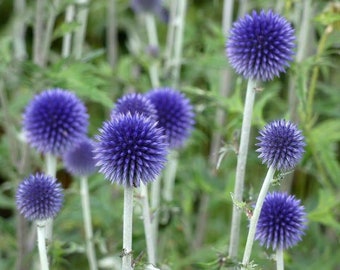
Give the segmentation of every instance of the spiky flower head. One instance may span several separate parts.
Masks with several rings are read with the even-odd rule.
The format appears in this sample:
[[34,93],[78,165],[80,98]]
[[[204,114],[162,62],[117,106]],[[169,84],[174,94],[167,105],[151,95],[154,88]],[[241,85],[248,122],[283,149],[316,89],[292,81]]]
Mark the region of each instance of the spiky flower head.
[[26,218],[30,220],[44,220],[55,217],[60,210],[62,206],[64,196],[63,194],[63,190],[60,183],[54,178],[40,173],[36,173],[35,175],[31,175],[23,180],[19,185],[16,194],[16,202],[17,208],[22,215]]
[[270,10],[266,12],[262,10],[259,14],[254,10],[251,15],[248,14],[234,23],[229,35],[226,46],[226,51],[230,64],[235,70],[239,74],[248,79],[263,81],[271,80],[282,72],[288,67],[294,53],[294,43],[295,39],[294,30],[288,21],[283,17]]
[[94,147],[93,146],[93,142],[88,138],[84,138],[82,141],[73,147],[67,150],[63,156],[63,159],[65,167],[70,173],[76,176],[88,176],[96,171],[95,163],[93,151]]
[[86,135],[88,124],[88,116],[86,108],[82,101],[76,97],[76,95],[66,90],[57,88],[46,90],[35,96],[28,105],[25,110],[23,117],[23,127],[29,143],[40,152],[47,153],[51,153],[58,156],[62,154],[66,149],[79,142]]
[[166,161],[167,149],[167,145],[162,130],[157,127],[157,122],[143,115],[126,113],[128,114],[121,114],[106,122],[100,130],[100,134],[97,137],[97,142],[94,149],[96,164],[100,169],[98,171],[104,174],[105,178],[112,182],[115,182],[127,187],[139,187],[141,182],[145,184],[155,180],[163,168]]
[[144,12],[156,12],[160,9],[162,5],[162,1],[160,0],[131,0],[131,6],[133,10],[137,13]]
[[301,159],[303,155],[304,151],[305,144],[304,137],[301,132],[296,125],[288,121],[282,119],[280,120],[276,120],[266,125],[260,132],[260,136],[257,137],[259,143],[255,144],[259,147],[256,151],[260,153],[259,158],[261,158],[263,163],[267,164],[269,166],[274,166],[276,170],[285,171],[294,168]]
[[166,88],[157,88],[152,90],[147,93],[147,97],[155,107],[157,112],[158,120],[158,126],[163,128],[165,134],[170,148],[176,148],[181,147],[189,136],[194,124],[194,112],[189,100],[180,92],[171,88],[164,87]]
[[131,93],[125,95],[121,98],[117,100],[115,107],[112,111],[111,114],[111,118],[112,118],[120,114],[126,114],[130,112],[132,116],[133,114],[137,113],[146,117],[150,117],[152,119],[157,120],[157,112],[154,106],[146,97],[141,94],[137,93]]
[[274,250],[279,249],[287,249],[295,245],[300,241],[306,227],[306,214],[304,208],[301,204],[300,201],[293,196],[280,192],[275,192],[271,193],[268,193],[264,201],[258,222],[255,237],[255,239],[259,241],[261,245]]

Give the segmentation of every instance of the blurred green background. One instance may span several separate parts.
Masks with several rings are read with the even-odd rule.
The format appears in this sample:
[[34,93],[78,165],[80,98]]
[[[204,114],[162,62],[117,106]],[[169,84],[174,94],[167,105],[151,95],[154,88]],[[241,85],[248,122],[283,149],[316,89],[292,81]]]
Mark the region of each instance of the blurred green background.
[[[86,103],[90,116],[89,136],[95,136],[103,121],[107,119],[115,101],[125,93],[133,91],[144,93],[152,87],[147,69],[155,63],[159,66],[161,86],[174,85],[171,66],[166,67],[167,31],[169,25],[157,15],[156,20],[159,43],[159,53],[157,57],[148,54],[148,43],[142,18],[133,12],[128,0],[116,0],[114,14],[109,9],[110,0],[92,0],[88,7],[88,20],[81,58],[72,53],[66,58],[61,55],[63,36],[75,32],[81,26],[77,23],[64,24],[65,10],[72,0],[57,1],[47,0],[48,5],[43,14],[47,22],[52,18],[51,38],[41,46],[47,50],[46,61],[41,63],[34,58],[34,40],[36,5],[40,0],[0,0],[0,92],[1,96],[0,123],[0,269],[33,269],[37,253],[32,232],[35,228],[16,213],[14,197],[17,184],[30,173],[44,170],[43,158],[22,141],[21,126],[23,108],[33,96],[44,89],[58,87],[72,90]],[[250,204],[254,203],[267,169],[257,157],[255,143],[258,130],[271,120],[283,118],[296,122],[303,131],[307,144],[304,158],[295,171],[282,176],[281,185],[271,188],[289,191],[301,199],[308,213],[308,228],[302,242],[285,253],[286,269],[340,269],[340,75],[340,1],[269,0],[247,1],[233,1],[232,21],[252,10],[273,9],[285,16],[294,26],[297,35],[296,58],[287,72],[271,82],[264,83],[256,98],[247,167],[244,200]],[[180,78],[176,86],[192,101],[196,115],[195,129],[185,147],[179,151],[179,162],[173,203],[163,203],[160,210],[161,220],[158,252],[162,269],[225,269],[230,262],[227,258],[232,205],[231,194],[235,176],[237,143],[241,126],[246,81],[239,78],[230,70],[225,54],[226,34],[222,29],[223,0],[189,0],[186,8]],[[52,258],[51,269],[88,269],[84,245],[84,237],[78,180],[67,173],[59,161],[57,176],[65,188],[66,196],[64,207],[55,220],[54,241],[50,250]],[[123,189],[104,180],[103,175],[97,174],[89,179],[93,223],[97,256],[101,266],[115,264],[121,252]],[[146,261],[145,244],[140,208],[137,200],[134,218],[133,245],[134,255],[140,257],[135,269],[143,269]],[[265,250],[256,243],[252,257],[259,269],[274,269],[273,251]],[[248,219],[245,214],[242,219],[240,257],[246,240]],[[109,42],[107,31],[112,18],[115,26],[115,39]],[[169,9],[172,1],[165,1],[164,6]],[[222,122],[217,119],[223,114]]]

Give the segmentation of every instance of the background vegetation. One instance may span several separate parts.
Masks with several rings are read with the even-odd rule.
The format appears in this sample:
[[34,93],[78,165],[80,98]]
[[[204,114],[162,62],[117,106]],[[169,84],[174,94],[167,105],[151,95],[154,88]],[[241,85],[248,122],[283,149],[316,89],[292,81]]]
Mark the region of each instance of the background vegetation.
[[[66,6],[76,1],[48,1],[48,6],[42,13],[45,20],[53,18],[51,39],[41,40],[43,48],[47,48],[46,61],[40,62],[34,50],[34,40],[36,5],[39,1],[27,0],[24,9],[17,5],[26,1],[2,0],[0,4],[0,92],[1,96],[0,123],[0,269],[27,269],[37,254],[31,226],[16,213],[14,197],[18,182],[32,172],[43,170],[43,158],[25,144],[21,134],[22,112],[29,100],[37,93],[47,88],[58,87],[72,90],[86,102],[90,116],[90,136],[95,135],[102,122],[107,119],[116,99],[128,91],[145,92],[151,88],[148,69],[156,62],[160,69],[160,82],[162,86],[173,85],[172,68],[166,69],[167,23],[159,17],[155,17],[160,45],[158,58],[149,54],[144,23],[131,9],[128,0],[117,0],[113,17],[107,0],[90,1],[88,8],[88,20],[82,54],[79,58],[75,50],[68,58],[61,55],[63,35],[78,31],[79,23],[64,24]],[[308,213],[308,229],[301,243],[285,253],[286,269],[340,269],[340,90],[340,60],[340,3],[336,1],[307,0],[249,1],[234,1],[233,21],[246,11],[272,8],[281,13],[294,25],[297,35],[297,57],[288,72],[272,82],[263,84],[263,89],[256,97],[249,155],[247,164],[245,201],[251,205],[255,200],[266,171],[255,153],[255,139],[259,128],[271,120],[282,118],[290,119],[298,123],[306,138],[307,146],[303,160],[295,171],[282,176],[281,186],[271,188],[287,190],[301,199]],[[195,129],[185,148],[179,150],[179,166],[177,171],[174,202],[162,205],[161,213],[159,256],[163,269],[221,269],[228,265],[227,255],[232,204],[231,194],[235,176],[237,142],[242,120],[243,103],[246,83],[229,70],[224,50],[226,37],[222,27],[223,0],[189,0],[186,12],[180,78],[177,87],[190,98],[197,114]],[[63,209],[55,221],[55,240],[50,251],[53,258],[52,269],[87,269],[78,181],[64,170],[60,161],[57,174],[66,191],[66,199]],[[120,260],[122,225],[122,188],[104,181],[102,174],[95,174],[90,179],[91,204],[97,254],[101,266],[111,265]],[[146,260],[142,221],[139,217],[137,206],[134,223],[133,246],[135,256],[141,255],[136,267],[142,270]],[[261,269],[273,269],[275,264],[270,253],[255,243],[253,258]],[[116,25],[116,38],[109,43],[107,32],[109,24]],[[245,242],[248,221],[245,214],[242,223],[241,248]],[[224,79],[226,73],[231,74],[227,83]],[[228,91],[220,93],[223,86]],[[164,4],[169,8],[171,0]],[[223,121],[218,119],[222,111]]]

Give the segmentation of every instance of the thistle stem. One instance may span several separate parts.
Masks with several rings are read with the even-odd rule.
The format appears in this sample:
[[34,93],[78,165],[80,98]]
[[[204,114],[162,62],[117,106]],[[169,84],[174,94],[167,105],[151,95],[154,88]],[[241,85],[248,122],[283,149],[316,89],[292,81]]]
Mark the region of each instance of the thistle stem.
[[45,238],[45,228],[46,222],[44,221],[37,221],[37,230],[38,244],[39,256],[40,260],[41,270],[47,270],[49,269],[47,253]]
[[277,268],[275,269],[280,270],[284,270],[284,263],[283,250],[282,248],[278,248],[276,251],[276,264]]
[[116,64],[117,60],[117,22],[116,15],[117,17],[116,10],[116,0],[108,0],[107,24],[106,40],[107,48],[107,55],[108,61],[112,69],[113,68],[114,68]]
[[183,37],[184,30],[185,18],[187,4],[187,0],[177,0],[177,19],[176,17],[177,26],[175,34],[174,51],[174,66],[175,64],[172,74],[172,81],[173,87],[177,87],[179,82],[181,65],[182,59]]
[[44,66],[43,53],[43,47],[45,27],[44,20],[45,22],[44,17],[46,4],[46,0],[37,0],[36,2],[35,19],[34,31],[33,44],[33,59],[34,63],[40,66]]
[[81,177],[80,182],[80,191],[82,204],[82,208],[84,221],[84,225],[86,241],[86,245],[87,257],[89,262],[90,270],[98,270],[96,256],[94,248],[93,237],[93,231],[91,219],[90,203],[89,198],[88,181],[87,177]]
[[[47,153],[45,157],[46,169],[46,175],[52,176],[54,179],[56,176],[56,171],[57,161],[56,157],[52,154],[51,153]],[[53,220],[54,219],[50,218],[46,220],[46,239],[50,242],[52,241],[53,233]]]
[[249,261],[255,236],[257,225],[263,204],[265,198],[273,178],[275,172],[275,168],[272,166],[270,166],[261,188],[252,217],[251,216],[247,240],[244,252],[242,263],[242,267],[245,269]]
[[[152,221],[152,229],[153,235],[154,247],[157,247],[158,243],[158,236],[159,216],[160,201],[161,183],[161,178],[159,175],[155,181],[151,183],[151,208],[153,212]],[[157,250],[155,250],[156,261],[157,263]]]
[[146,186],[142,184],[140,188],[141,199],[142,201],[143,217],[144,229],[146,241],[148,260],[148,262],[153,265],[156,265],[156,261],[155,242],[153,239],[153,234],[151,220],[151,214],[148,199],[148,191],[147,186]]
[[82,55],[84,41],[86,28],[87,25],[88,9],[89,0],[77,0],[76,2],[78,5],[80,9],[77,13],[76,18],[77,21],[80,25],[74,35],[73,50],[73,54],[76,59],[80,59]]
[[[62,57],[65,58],[69,57],[70,56],[71,48],[72,34],[70,31],[63,36],[62,51]],[[67,7],[66,12],[65,18],[65,22],[68,23],[72,22],[74,20],[75,12],[75,6],[72,4]]]
[[133,191],[134,193],[133,187],[125,187],[124,190],[124,203],[123,224],[123,245],[122,266],[122,270],[131,270],[132,268],[132,238],[133,216]]
[[168,160],[164,173],[164,183],[163,196],[164,200],[168,202],[172,202],[173,200],[174,187],[176,174],[178,162],[178,153],[175,151],[171,151],[168,156]]
[[15,59],[19,60],[23,60],[27,57],[26,46],[25,36],[26,28],[25,16],[24,16],[26,8],[26,0],[15,0],[14,3],[14,12],[16,16],[16,18],[13,25],[13,44]]
[[[146,13],[145,16],[145,21],[148,38],[150,47],[153,47],[158,49],[159,44],[158,43],[158,39],[156,26],[154,17],[152,14]],[[153,88],[160,86],[159,77],[158,65],[157,61],[153,61],[151,65],[149,70],[151,82]]]
[[[240,145],[237,158],[236,179],[235,178],[234,197],[235,201],[239,202],[242,201],[243,192],[244,186],[245,173],[248,151],[249,140],[251,124],[252,115],[255,97],[256,90],[255,89],[256,85],[256,81],[250,80],[248,82],[245,103],[244,107],[242,127],[241,130]],[[237,257],[239,244],[240,230],[241,216],[241,212],[234,203],[233,207],[231,228],[231,232],[229,250],[229,257],[233,258]]]

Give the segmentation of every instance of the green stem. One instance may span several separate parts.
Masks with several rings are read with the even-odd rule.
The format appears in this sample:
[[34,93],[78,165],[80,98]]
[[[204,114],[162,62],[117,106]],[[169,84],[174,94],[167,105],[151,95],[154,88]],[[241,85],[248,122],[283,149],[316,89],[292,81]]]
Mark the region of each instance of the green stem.
[[278,248],[276,251],[276,263],[277,267],[276,270],[284,270],[284,261],[283,250],[282,248]]
[[249,262],[250,257],[255,236],[257,225],[263,204],[265,198],[273,178],[275,172],[275,168],[272,166],[270,166],[262,186],[260,191],[252,217],[251,216],[250,222],[247,240],[244,252],[242,263],[242,267],[245,268]]
[[88,181],[87,177],[81,177],[80,182],[80,191],[82,204],[82,208],[84,221],[84,225],[86,241],[86,245],[87,255],[90,267],[90,270],[98,270],[96,256],[94,247],[93,238],[93,231],[91,219],[90,202],[89,200]]
[[117,60],[117,22],[116,15],[117,17],[116,8],[116,0],[108,0],[107,24],[107,31],[106,33],[107,37],[106,41],[107,45],[107,53],[108,61],[112,69],[113,68],[114,68],[116,64]]
[[125,187],[124,190],[124,200],[123,221],[123,245],[122,266],[122,270],[129,270],[133,269],[132,266],[132,239],[133,217],[133,194],[134,190],[133,187]]
[[306,127],[310,127],[311,125],[313,109],[313,105],[315,93],[317,81],[319,73],[319,67],[318,63],[325,49],[327,40],[329,36],[333,30],[333,26],[332,25],[328,25],[323,33],[323,34],[320,40],[317,50],[316,58],[315,60],[316,64],[314,68],[313,69],[310,86],[307,95],[307,115],[306,122],[308,126]]
[[47,253],[45,238],[45,225],[46,225],[45,221],[37,221],[37,228],[38,246],[39,254],[41,270],[47,270],[49,269]]
[[[256,81],[250,80],[248,82],[246,95],[243,115],[243,119],[241,131],[240,144],[238,152],[235,184],[234,191],[234,200],[238,202],[242,202],[246,166],[250,133],[251,123],[254,104],[256,89]],[[233,204],[232,220],[231,227],[230,239],[229,252],[229,257],[236,258],[238,253],[239,242],[240,232],[241,216],[242,212],[238,209],[237,205]]]
[[163,197],[166,202],[172,202],[173,200],[174,187],[176,174],[178,162],[178,153],[175,151],[171,151],[168,156],[168,160],[164,173],[164,182]]
[[48,59],[48,55],[50,48],[52,37],[53,30],[56,18],[58,14],[58,10],[60,2],[60,0],[54,0],[52,4],[52,5],[49,6],[49,12],[45,30],[43,43],[42,50],[42,57],[44,65],[45,65]]
[[[56,157],[52,154],[51,153],[47,153],[45,157],[46,169],[46,175],[52,176],[54,179],[56,176],[56,171],[57,161]],[[53,231],[53,220],[54,219],[50,218],[46,220],[46,239],[50,242],[52,241]]]
[[[151,184],[151,208],[153,212],[152,221],[152,228],[154,245],[156,248],[158,244],[158,232],[159,220],[160,200],[161,180],[161,176],[158,176],[156,180]],[[155,251],[156,257],[156,263],[157,261],[157,250]]]
[[78,5],[80,10],[77,12],[76,19],[77,21],[80,25],[74,35],[73,50],[73,56],[74,54],[75,59],[80,59],[82,55],[84,39],[85,39],[85,34],[87,23],[88,12],[88,8],[89,0],[77,0],[76,2]]
[[[65,58],[69,57],[71,52],[71,48],[72,34],[70,31],[63,36],[62,51],[62,57]],[[74,20],[75,12],[75,6],[72,4],[68,6],[66,10],[65,21],[66,23],[70,23]]]
[[143,215],[144,230],[145,234],[147,250],[148,260],[149,263],[155,266],[156,264],[155,240],[154,242],[153,238],[153,234],[151,220],[151,214],[148,199],[148,191],[147,187],[143,184],[141,184],[140,190],[142,203]]
[[185,17],[187,4],[187,0],[177,0],[178,5],[177,16],[176,21],[178,21],[177,27],[175,32],[174,53],[173,58],[174,56],[173,62],[174,60],[174,68],[172,74],[172,83],[174,88],[178,87],[180,76],[180,72],[182,60],[183,38],[184,31]]
[[44,36],[45,28],[44,30],[45,22],[44,16],[45,14],[46,0],[37,0],[36,2],[35,19],[34,31],[33,42],[33,59],[34,63],[40,66],[44,66],[43,56],[42,51],[43,53],[43,48]]
[[[155,48],[159,49],[158,39],[156,26],[154,17],[152,14],[146,13],[145,16],[145,21],[148,38],[149,42],[149,46]],[[158,65],[157,61],[153,60],[153,62],[150,67],[149,70],[151,82],[153,88],[159,87],[160,83],[159,80],[159,76]]]

